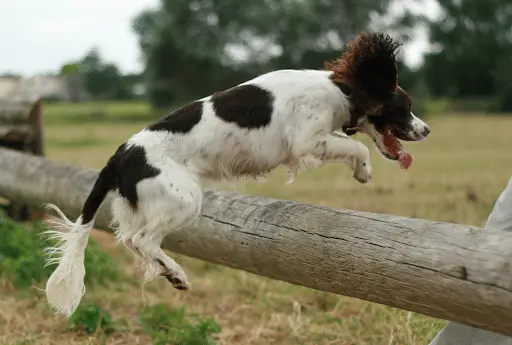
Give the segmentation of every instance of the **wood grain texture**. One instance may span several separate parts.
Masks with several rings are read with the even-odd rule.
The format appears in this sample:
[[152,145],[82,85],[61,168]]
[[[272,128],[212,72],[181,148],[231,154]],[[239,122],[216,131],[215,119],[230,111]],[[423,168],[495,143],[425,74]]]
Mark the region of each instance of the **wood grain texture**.
[[27,123],[30,115],[30,113],[34,106],[35,102],[31,100],[21,101],[12,101],[4,99],[0,99],[0,124],[8,124],[10,125],[23,124]]
[[37,155],[44,155],[44,144],[42,120],[42,100],[32,97],[22,101],[13,101],[4,99],[0,99],[0,139],[4,145],[8,143],[25,142],[26,146],[23,151],[29,151]]
[[[295,202],[206,190],[201,218],[194,227],[169,235],[164,242],[165,248],[193,257],[299,285],[349,296],[462,323],[512,336],[512,233],[503,231],[484,231],[476,227],[303,204]],[[39,207],[44,203],[56,203],[69,217],[77,217],[84,201],[97,176],[98,171],[0,149],[0,196]],[[99,228],[108,230],[109,197],[100,210],[95,224]]]

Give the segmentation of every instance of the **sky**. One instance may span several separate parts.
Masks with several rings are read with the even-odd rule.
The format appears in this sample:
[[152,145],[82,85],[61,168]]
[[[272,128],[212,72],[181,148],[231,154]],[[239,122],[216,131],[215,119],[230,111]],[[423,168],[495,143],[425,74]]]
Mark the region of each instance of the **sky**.
[[0,73],[8,70],[26,75],[58,70],[64,62],[71,61],[84,56],[93,46],[97,46],[101,54],[105,59],[116,63],[123,72],[137,71],[141,69],[140,54],[136,37],[131,27],[132,18],[145,9],[158,5],[158,0],[35,0],[0,0]]
[[[132,19],[144,9],[156,7],[160,0],[48,0],[0,0],[0,73],[7,72],[19,73],[28,76],[39,73],[57,72],[63,64],[81,57],[94,46],[98,47],[103,58],[118,65],[122,72],[140,72],[142,67],[137,39],[131,27]],[[419,64],[422,52],[426,46],[425,35],[404,50],[406,61],[413,65]]]

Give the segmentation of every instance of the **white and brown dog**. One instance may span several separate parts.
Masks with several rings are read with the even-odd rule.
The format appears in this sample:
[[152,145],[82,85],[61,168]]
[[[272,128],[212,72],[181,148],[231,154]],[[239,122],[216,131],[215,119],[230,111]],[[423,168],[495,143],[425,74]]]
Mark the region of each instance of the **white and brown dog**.
[[69,316],[77,307],[84,292],[84,253],[97,211],[108,193],[114,192],[112,210],[118,238],[142,260],[146,267],[145,278],[149,280],[159,275],[164,276],[178,289],[187,290],[190,286],[182,267],[160,249],[165,236],[179,228],[185,227],[198,218],[201,209],[203,193],[200,183],[203,178],[219,180],[264,174],[279,166],[287,166],[293,177],[301,166],[321,165],[325,162],[343,162],[353,169],[353,177],[363,184],[372,179],[368,147],[359,142],[334,133],[340,129],[350,135],[358,131],[369,135],[386,158],[409,165],[398,140],[421,140],[429,134],[429,127],[411,113],[411,102],[407,95],[397,84],[396,51],[400,45],[384,33],[363,33],[352,41],[341,58],[325,65],[327,70],[282,70],[266,73],[232,88],[192,102],[147,127],[120,146],[101,171],[77,221],[72,223],[55,205],[48,205],[60,215],[49,218],[60,231],[47,231],[59,241],[59,245],[49,250],[51,257],[48,263],[59,263],[47,283],[46,292],[49,304],[59,312]]

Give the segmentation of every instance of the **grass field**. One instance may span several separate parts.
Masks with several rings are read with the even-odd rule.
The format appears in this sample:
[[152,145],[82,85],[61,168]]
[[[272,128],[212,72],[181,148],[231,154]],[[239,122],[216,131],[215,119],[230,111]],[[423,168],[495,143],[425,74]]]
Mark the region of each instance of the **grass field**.
[[[0,301],[0,344],[152,344],[152,340],[140,328],[135,320],[137,314],[144,306],[162,302],[176,308],[183,306],[205,318],[213,316],[222,327],[218,344],[295,344],[414,345],[427,344],[444,325],[443,321],[359,300],[311,290],[173,254],[185,268],[193,286],[191,293],[179,293],[161,280],[147,284],[143,296],[137,284],[120,282],[114,286],[92,288],[87,291],[85,300],[95,302],[110,311],[113,318],[123,319],[126,325],[104,339],[102,334],[84,335],[66,330],[66,320],[51,313],[45,305],[43,294],[34,288],[28,297],[4,287]],[[294,184],[284,186],[286,177],[281,170],[275,172],[263,183],[243,181],[237,184],[237,192],[359,210],[475,225],[482,225],[512,172],[512,117],[495,117],[488,115],[437,114],[427,120],[433,132],[425,142],[405,145],[415,158],[412,168],[405,172],[396,165],[381,158],[367,139],[361,136],[357,137],[370,147],[374,170],[372,183],[364,186],[353,181],[346,166],[331,165],[299,175]],[[141,103],[125,104],[67,105],[51,104],[45,105],[47,155],[52,159],[100,168],[119,145],[153,118],[148,107]],[[111,254],[128,275],[141,276],[131,264],[130,256],[106,234],[96,231],[93,236],[105,251]],[[217,188],[228,188],[223,185],[213,185]],[[90,113],[94,114],[95,121],[90,120]]]

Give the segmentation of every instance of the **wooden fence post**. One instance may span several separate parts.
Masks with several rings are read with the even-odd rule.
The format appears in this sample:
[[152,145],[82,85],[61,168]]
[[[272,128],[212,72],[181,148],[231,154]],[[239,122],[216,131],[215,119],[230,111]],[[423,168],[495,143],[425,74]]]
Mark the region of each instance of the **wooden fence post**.
[[[12,101],[4,99],[0,99],[0,147],[4,147],[40,156],[44,156],[44,149],[42,100],[38,99],[32,100],[28,99],[20,101]],[[39,218],[38,213],[31,212],[26,204],[10,201],[6,201],[7,214],[18,221],[22,221],[30,219]]]

